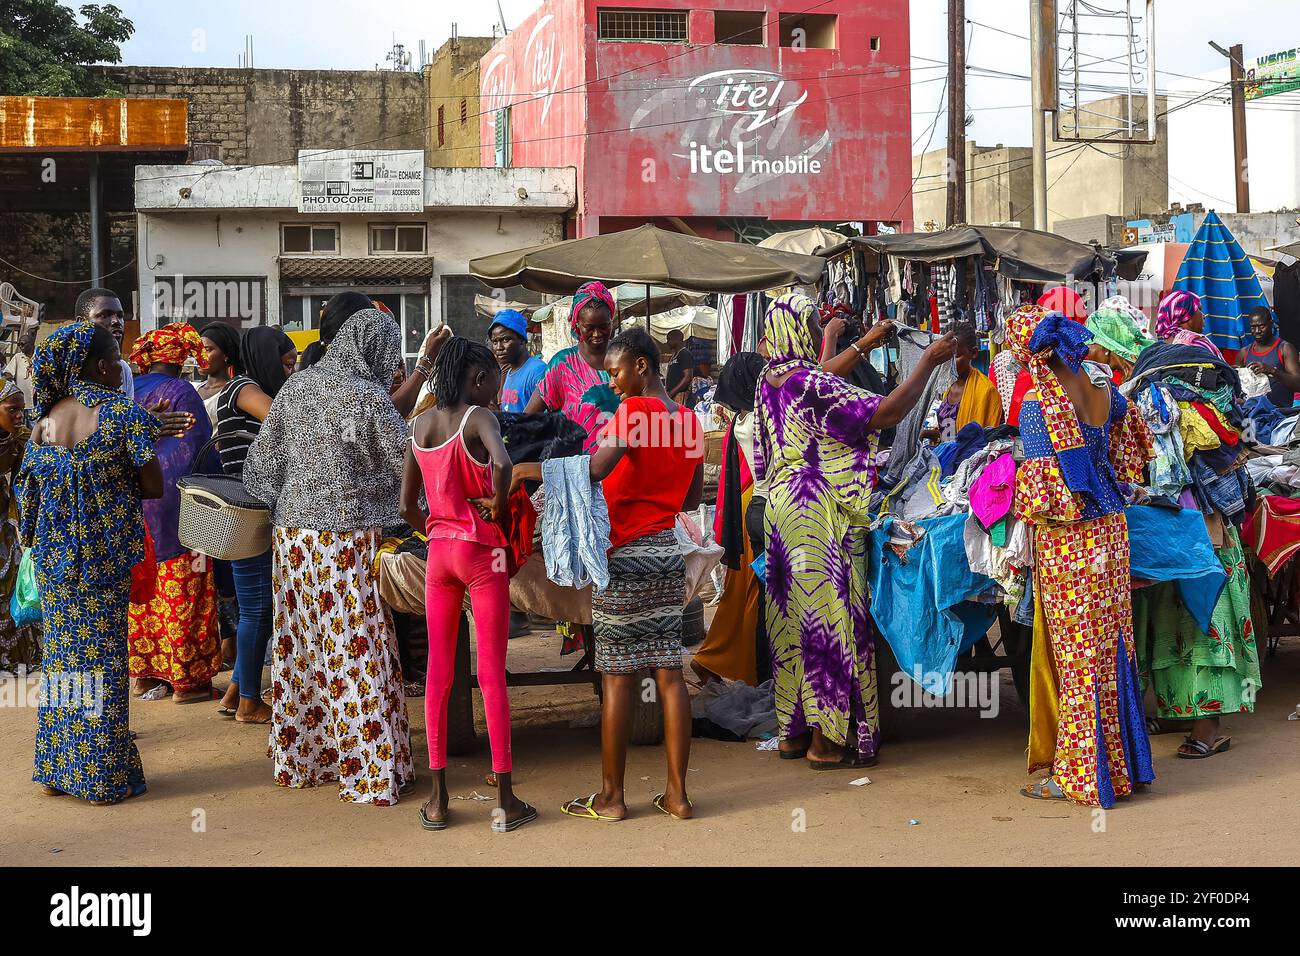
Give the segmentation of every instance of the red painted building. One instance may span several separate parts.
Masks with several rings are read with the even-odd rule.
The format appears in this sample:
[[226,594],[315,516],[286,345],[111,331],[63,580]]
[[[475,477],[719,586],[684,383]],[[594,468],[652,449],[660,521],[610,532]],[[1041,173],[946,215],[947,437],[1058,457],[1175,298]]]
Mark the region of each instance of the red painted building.
[[702,235],[727,238],[771,232],[775,223],[856,221],[910,224],[911,145],[908,0],[549,0],[481,59],[483,165],[576,166],[579,200],[572,235],[593,236],[654,220],[666,224],[677,218]]

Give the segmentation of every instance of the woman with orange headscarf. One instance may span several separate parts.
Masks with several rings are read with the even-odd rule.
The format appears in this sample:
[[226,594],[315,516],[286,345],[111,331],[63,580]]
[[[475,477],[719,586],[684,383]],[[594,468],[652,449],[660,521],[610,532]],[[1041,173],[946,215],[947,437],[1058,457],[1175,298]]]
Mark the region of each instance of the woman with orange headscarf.
[[179,375],[191,357],[202,370],[207,364],[201,337],[191,326],[177,322],[146,333],[135,341],[129,360],[143,373],[135,377],[135,402],[147,407],[162,403],[173,412],[192,412],[195,424],[182,437],[163,437],[153,446],[163,472],[163,496],[144,503],[145,519],[157,563],[155,596],[129,607],[129,667],[135,694],[147,700],[157,700],[173,693],[176,704],[211,700],[211,681],[222,665],[212,559],[191,552],[179,543],[179,492],[175,482],[193,471],[196,455],[211,437],[211,423],[198,392]]
[[1034,306],[1024,306],[1007,318],[1007,342],[1033,380],[1021,410],[1020,423],[1025,459],[1017,471],[1014,500],[1015,515],[1033,526],[1035,629],[1031,678],[1029,772],[1051,766],[1052,776],[1021,790],[1025,796],[1105,807],[1154,779],[1133,642],[1128,528],[1124,512],[1127,482],[1140,482],[1151,453],[1151,437],[1138,413],[1111,384],[1095,385],[1081,369],[1091,335],[1081,324]]

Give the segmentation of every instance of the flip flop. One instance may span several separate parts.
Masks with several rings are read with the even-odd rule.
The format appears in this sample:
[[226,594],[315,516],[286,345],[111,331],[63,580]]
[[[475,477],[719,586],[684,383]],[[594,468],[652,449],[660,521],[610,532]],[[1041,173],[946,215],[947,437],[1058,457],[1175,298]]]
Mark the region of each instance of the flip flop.
[[67,795],[67,792],[49,785],[43,785],[41,789],[44,795],[54,797]]
[[809,748],[805,747],[803,749],[783,751],[778,748],[778,754],[780,759],[785,760],[792,760],[805,758]]
[[236,723],[263,725],[272,723],[273,715],[269,715],[262,719],[253,719],[241,718],[236,715],[235,711],[231,710],[230,713]]
[[1046,778],[1038,783],[1022,787],[1019,791],[1021,795],[1032,799],[1069,802],[1067,798],[1051,778]]
[[839,761],[830,761],[807,759],[809,765],[813,771],[827,771],[845,769],[854,769],[872,767],[877,763],[877,758],[872,758],[868,760],[861,760],[846,753]]
[[[681,817],[667,809],[665,804],[666,798],[666,793],[660,793],[654,797],[652,802],[654,807],[663,813],[677,820],[688,820],[693,818]],[[687,804],[693,808],[693,804],[688,797]]]
[[447,829],[449,825],[448,820],[441,820],[437,821],[429,819],[425,812],[424,806],[419,807],[419,816],[421,825],[425,830],[432,831],[439,831]]
[[491,822],[491,831],[501,833],[510,832],[536,820],[539,814],[535,808],[525,802],[524,804],[525,810],[523,814],[515,820],[507,823],[495,821]]
[[[1204,759],[1228,750],[1231,745],[1231,737],[1219,736],[1213,744],[1208,744],[1203,741],[1189,735],[1176,752],[1176,756],[1183,759]],[[1194,753],[1184,752],[1183,747],[1191,747]]]
[[602,815],[595,811],[593,805],[599,793],[594,793],[586,798],[575,798],[569,801],[560,808],[562,813],[579,818],[609,822],[623,822],[623,818],[618,818]]

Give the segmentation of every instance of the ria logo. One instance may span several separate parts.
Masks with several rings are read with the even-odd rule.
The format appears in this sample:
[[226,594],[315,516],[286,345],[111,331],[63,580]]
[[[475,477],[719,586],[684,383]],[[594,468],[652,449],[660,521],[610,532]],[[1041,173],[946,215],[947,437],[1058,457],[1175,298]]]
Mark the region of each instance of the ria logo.
[[713,99],[713,106],[718,113],[751,116],[750,122],[740,128],[745,132],[752,132],[763,126],[776,122],[796,109],[808,98],[806,89],[797,98],[781,105],[781,95],[786,82],[780,74],[761,70],[725,70],[699,76],[690,83],[690,90],[701,86],[703,92],[716,87],[719,91]]

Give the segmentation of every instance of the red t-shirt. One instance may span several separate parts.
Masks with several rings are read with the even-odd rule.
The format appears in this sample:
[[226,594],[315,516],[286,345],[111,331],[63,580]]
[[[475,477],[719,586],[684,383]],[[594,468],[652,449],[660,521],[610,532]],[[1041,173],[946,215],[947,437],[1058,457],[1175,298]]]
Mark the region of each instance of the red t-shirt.
[[602,484],[611,524],[611,550],[643,537],[673,528],[684,503],[696,470],[703,462],[703,436],[698,416],[681,404],[670,414],[662,401],[647,397],[635,397],[624,400],[601,434],[601,441],[617,441],[627,447],[627,452]]

